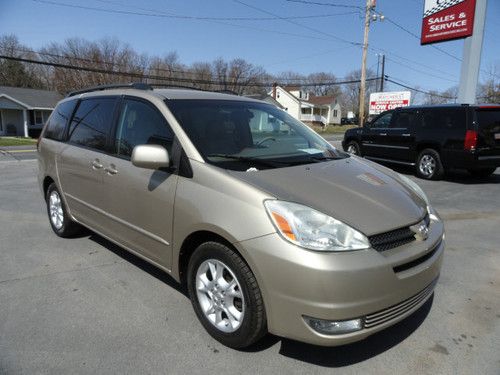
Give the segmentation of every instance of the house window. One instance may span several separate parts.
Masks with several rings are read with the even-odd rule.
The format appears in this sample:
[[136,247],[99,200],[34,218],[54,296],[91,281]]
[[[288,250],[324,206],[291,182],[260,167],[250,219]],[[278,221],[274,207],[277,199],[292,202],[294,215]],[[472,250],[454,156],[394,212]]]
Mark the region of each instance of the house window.
[[43,124],[43,115],[42,111],[36,110],[34,112],[34,124],[36,125]]
[[338,116],[338,110],[334,110],[333,112],[333,116],[336,117]]
[[3,124],[2,115],[2,111],[0,111],[0,132],[3,132]]

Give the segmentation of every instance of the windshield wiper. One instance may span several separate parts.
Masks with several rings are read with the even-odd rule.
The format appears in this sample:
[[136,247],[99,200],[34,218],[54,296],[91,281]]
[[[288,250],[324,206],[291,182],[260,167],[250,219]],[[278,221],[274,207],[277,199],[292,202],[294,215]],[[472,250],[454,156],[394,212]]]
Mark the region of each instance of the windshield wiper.
[[311,156],[310,158],[315,161],[322,161],[337,160],[342,159],[341,157],[325,156]]
[[205,156],[210,157],[218,157],[236,160],[239,161],[247,162],[251,162],[263,165],[265,166],[276,167],[276,164],[284,164],[289,165],[292,163],[288,162],[271,160],[267,160],[251,157],[240,156],[236,155],[224,154],[220,154],[214,153],[216,154],[209,154]]

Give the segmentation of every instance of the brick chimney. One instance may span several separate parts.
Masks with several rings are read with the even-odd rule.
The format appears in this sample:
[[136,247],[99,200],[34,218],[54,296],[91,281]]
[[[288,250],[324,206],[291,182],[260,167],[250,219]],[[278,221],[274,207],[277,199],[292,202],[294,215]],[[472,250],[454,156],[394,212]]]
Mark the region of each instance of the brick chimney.
[[273,84],[272,95],[273,99],[276,99],[277,87],[278,85],[275,81]]

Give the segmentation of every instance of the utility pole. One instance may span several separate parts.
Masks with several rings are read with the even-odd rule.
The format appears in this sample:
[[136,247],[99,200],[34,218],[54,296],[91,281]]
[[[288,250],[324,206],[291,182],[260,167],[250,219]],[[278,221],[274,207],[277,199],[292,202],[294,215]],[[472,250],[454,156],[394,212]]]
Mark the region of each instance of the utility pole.
[[368,43],[369,31],[371,14],[372,4],[372,0],[367,0],[366,3],[365,15],[364,34],[363,48],[362,57],[361,80],[360,84],[359,111],[359,126],[362,127],[364,123],[364,117],[365,115],[364,111],[365,103],[366,81],[366,66]]
[[363,48],[362,59],[361,78],[360,87],[359,110],[359,126],[363,126],[365,114],[365,110],[364,109],[365,105],[366,85],[366,68],[367,54],[368,44],[369,30],[371,21],[382,20],[384,19],[384,16],[377,13],[372,14],[372,9],[374,9],[376,4],[376,0],[367,0],[366,3],[365,15],[364,36]]
[[477,84],[479,76],[481,56],[483,40],[487,4],[487,0],[476,0],[476,6],[474,20],[474,30],[473,35],[465,39],[463,53],[463,59],[461,69],[461,74],[458,95],[458,102],[461,104],[474,104],[476,101],[476,94]]
[[382,54],[382,63],[381,74],[380,87],[379,92],[383,92],[384,90],[385,72],[385,54]]

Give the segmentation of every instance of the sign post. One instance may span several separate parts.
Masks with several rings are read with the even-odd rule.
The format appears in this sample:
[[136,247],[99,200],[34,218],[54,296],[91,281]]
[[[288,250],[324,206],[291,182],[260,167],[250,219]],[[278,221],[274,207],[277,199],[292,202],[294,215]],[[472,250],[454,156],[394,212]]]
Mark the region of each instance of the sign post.
[[479,75],[482,47],[486,12],[487,4],[487,0],[425,0],[421,39],[422,45],[461,38],[465,38],[459,90],[457,99],[459,103],[472,104],[476,103],[476,92]]
[[476,101],[476,92],[479,75],[485,22],[487,5],[487,0],[477,0],[474,25],[474,31],[473,35],[465,40],[464,45],[463,56],[459,89],[457,99],[459,103],[470,104],[474,104]]

